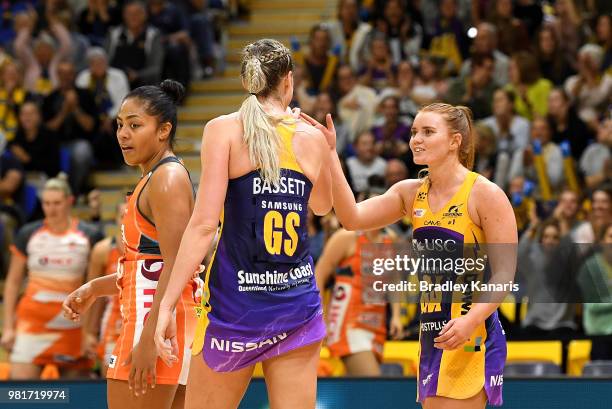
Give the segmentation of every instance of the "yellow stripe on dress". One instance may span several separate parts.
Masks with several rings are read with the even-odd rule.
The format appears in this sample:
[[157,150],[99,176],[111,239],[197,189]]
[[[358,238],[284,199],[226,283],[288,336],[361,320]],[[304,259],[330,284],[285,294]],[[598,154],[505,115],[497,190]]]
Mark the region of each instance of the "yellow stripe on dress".
[[296,123],[281,122],[276,128],[281,140],[280,167],[286,169],[293,170],[300,173],[304,172],[298,163],[293,150],[292,141],[296,128]]

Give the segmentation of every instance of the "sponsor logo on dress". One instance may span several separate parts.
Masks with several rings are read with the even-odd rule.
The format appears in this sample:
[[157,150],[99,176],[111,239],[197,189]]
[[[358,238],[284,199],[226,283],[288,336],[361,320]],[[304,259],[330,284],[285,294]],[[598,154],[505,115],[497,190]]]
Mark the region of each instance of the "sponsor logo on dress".
[[433,374],[429,374],[422,382],[423,386],[425,386],[429,383],[432,378]]
[[448,209],[443,215],[445,217],[451,217],[453,218],[460,217],[464,214],[460,211],[460,209],[463,204],[458,204],[460,205],[451,205]]
[[465,345],[464,347],[464,351],[467,352],[479,352],[481,351],[481,347],[482,337],[476,337],[474,345]]
[[111,355],[109,359],[108,367],[110,368],[114,368],[116,364],[117,358],[117,356],[113,355]]
[[259,342],[251,342],[233,341],[211,337],[211,343],[210,348],[213,349],[226,352],[239,353],[249,352],[268,346],[274,345],[287,338],[288,334],[283,332],[282,334],[274,336]]
[[414,209],[413,214],[414,217],[419,218],[423,217],[425,214],[425,209],[417,208],[418,209]]

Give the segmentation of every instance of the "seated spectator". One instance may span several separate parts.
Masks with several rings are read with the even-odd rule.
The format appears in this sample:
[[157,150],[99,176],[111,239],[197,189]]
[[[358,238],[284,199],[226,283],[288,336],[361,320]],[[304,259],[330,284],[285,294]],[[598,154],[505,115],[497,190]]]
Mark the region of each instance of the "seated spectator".
[[612,100],[612,75],[603,75],[600,69],[603,61],[603,50],[600,46],[592,44],[587,44],[580,48],[578,55],[578,73],[572,76],[567,79],[564,86],[565,90],[576,107],[580,119],[595,129],[598,116],[599,116]]
[[494,61],[492,55],[477,55],[472,58],[471,71],[468,77],[458,77],[451,82],[446,97],[447,102],[453,105],[464,105],[470,108],[476,121],[491,115],[491,100],[496,89],[496,85],[493,78]]
[[379,92],[386,87],[393,87],[395,83],[396,68],[393,63],[389,46],[383,33],[377,33],[372,39],[370,43],[370,56],[365,65],[359,73],[361,84],[372,88]]
[[514,93],[503,89],[498,89],[493,96],[493,116],[484,119],[482,122],[491,128],[495,136],[497,143],[497,150],[501,152],[507,152],[512,153],[517,149],[527,147],[530,137],[530,126],[529,121],[522,117],[515,114],[513,102],[515,98]]
[[597,41],[604,51],[604,55],[601,67],[601,71],[610,75],[612,75],[612,15],[608,14],[604,14],[597,17],[596,31]]
[[0,265],[2,276],[7,271],[8,263],[8,248],[13,242],[14,231],[25,222],[26,216],[22,208],[24,195],[24,186],[25,176],[23,168],[20,162],[8,151],[3,150],[0,154],[0,223],[2,227],[0,234]]
[[376,20],[376,30],[385,35],[390,48],[393,64],[397,65],[403,60],[416,58],[421,49],[423,38],[423,32],[422,27],[418,23],[414,21],[412,16],[405,11],[404,2],[397,0],[390,0],[385,3],[383,17]]
[[446,94],[448,90],[448,82],[442,77],[439,66],[431,55],[425,55],[420,59],[419,74],[415,82],[412,93],[412,99],[419,105],[426,105],[440,100],[441,96]]
[[555,88],[550,93],[548,100],[548,109],[549,113],[548,117],[553,130],[553,142],[560,143],[567,140],[570,144],[572,155],[577,162],[592,138],[593,134],[586,124],[580,119],[563,88]]
[[92,142],[95,138],[98,126],[98,111],[93,94],[89,90],[76,87],[74,66],[71,62],[63,61],[57,67],[58,87],[44,99],[42,109],[43,118],[47,127],[60,136],[62,144],[70,150],[70,183],[75,194],[83,193],[93,160]]
[[36,103],[29,101],[23,104],[19,112],[19,126],[14,141],[9,145],[11,151],[16,158],[23,164],[26,171],[33,171],[42,172],[50,177],[54,177],[60,170],[60,162],[59,139],[58,135],[52,132],[43,124],[40,109]]
[[185,16],[187,16],[190,37],[195,45],[199,64],[202,71],[202,76],[205,78],[211,77],[214,73],[215,65],[215,23],[211,15],[208,10],[208,2],[204,0],[181,0],[177,3],[182,9]]
[[45,96],[49,94],[58,81],[55,75],[59,62],[70,57],[72,50],[72,44],[70,34],[66,27],[56,18],[49,19],[49,29],[51,33],[60,44],[56,47],[54,38],[42,32],[32,43],[32,33],[34,29],[36,15],[31,13],[19,13],[15,18],[15,26],[17,33],[13,46],[16,55],[24,70],[24,86],[27,91]]
[[186,87],[189,85],[191,72],[190,67],[190,55],[191,39],[189,35],[189,28],[187,20],[183,18],[180,8],[174,4],[165,0],[149,0],[149,23],[160,31],[165,51],[165,57],[162,77],[175,79],[180,82]]
[[474,171],[493,181],[494,178],[497,158],[495,136],[492,130],[485,124],[481,122],[475,123],[476,140],[474,164]]
[[349,65],[343,65],[338,68],[337,74],[338,108],[338,115],[349,131],[350,139],[352,142],[357,135],[370,129],[374,120],[374,113],[377,100],[376,93],[373,89],[358,83],[355,75]]
[[581,172],[584,176],[587,188],[594,188],[605,181],[606,174],[605,170],[607,165],[611,160],[612,138],[612,119],[607,119],[599,124],[597,135],[597,141],[591,144],[586,148],[581,157],[579,163],[579,167]]
[[371,25],[361,22],[359,18],[359,6],[357,0],[341,0],[338,2],[337,15],[337,19],[327,23],[332,41],[333,47],[340,47],[341,62],[350,65],[352,69],[358,72],[362,67],[368,36],[371,30]]
[[524,24],[518,19],[514,17],[512,0],[496,0],[488,21],[497,28],[498,44],[499,50],[506,55],[515,52],[529,48],[529,39],[527,30]]
[[93,94],[98,112],[98,118],[100,125],[100,129],[94,144],[94,150],[99,163],[116,164],[123,163],[123,158],[115,136],[115,119],[123,99],[129,91],[129,85],[128,80],[124,72],[118,69],[108,66],[108,60],[105,50],[99,47],[92,47],[88,52],[87,56],[89,68],[82,71],[76,78],[76,87],[89,90]]
[[316,96],[310,95],[308,93],[308,85],[307,81],[304,77],[304,67],[296,64],[293,71],[294,91],[292,100],[290,104],[291,108],[299,107],[303,112],[313,112],[316,99]]
[[305,77],[309,85],[308,91],[310,95],[315,95],[328,88],[330,84],[324,82],[324,76],[330,61],[329,55],[331,48],[331,39],[329,31],[326,26],[322,24],[318,24],[311,29],[309,37],[309,47],[308,54],[304,56],[305,72]]
[[552,218],[556,220],[559,224],[561,234],[562,238],[568,235],[572,236],[576,227],[580,225],[582,216],[580,210],[581,199],[578,193],[575,192],[568,188],[566,188],[560,193],[557,204],[552,213]]
[[612,188],[608,183],[595,188],[591,194],[591,209],[584,222],[575,228],[572,238],[575,243],[591,244],[595,242],[597,237],[603,234],[603,231],[606,225],[612,222]]
[[595,337],[592,341],[590,360],[612,360],[612,344],[610,339],[598,338],[596,336],[612,335],[612,289],[610,285],[609,271],[612,264],[612,224],[608,223],[602,230],[602,234],[598,238],[597,242],[601,245],[597,252],[586,260],[579,273],[577,280],[580,286],[584,302],[583,307],[583,325],[586,335]]
[[510,82],[505,88],[515,93],[515,112],[519,115],[531,120],[536,116],[543,116],[547,114],[547,102],[548,96],[552,88],[552,83],[548,80],[541,77],[536,59],[532,54],[523,51],[515,54],[511,58],[509,74],[510,78]]
[[558,43],[556,33],[550,25],[544,25],[538,33],[536,52],[540,70],[542,77],[551,81],[555,86],[562,85],[566,79],[572,72],[571,67],[567,61]]
[[444,74],[451,74],[459,72],[464,60],[468,55],[468,40],[465,29],[462,22],[457,15],[457,0],[442,0],[439,4],[439,10],[440,14],[435,23],[435,28],[430,42],[429,51],[431,55],[445,60]]
[[114,28],[110,31],[106,46],[111,66],[123,70],[127,75],[131,88],[149,84],[157,84],[160,80],[163,68],[164,54],[161,35],[158,30],[148,24],[146,6],[140,1],[134,0],[126,3],[123,9],[123,24]]
[[[399,100],[400,119],[406,123],[412,123],[419,109],[418,105],[412,98],[413,89],[415,84],[416,76],[413,67],[409,61],[403,61],[398,65],[397,82],[397,92]],[[381,96],[385,93],[384,89]]]
[[110,28],[121,23],[121,16],[120,9],[116,6],[110,5],[108,0],[88,0],[88,4],[81,12],[78,17],[78,27],[80,32],[87,37],[92,46],[96,46],[103,47]]
[[368,178],[373,175],[384,177],[386,169],[386,161],[381,157],[376,155],[375,146],[375,138],[373,134],[369,132],[363,132],[354,140],[354,145],[356,156],[351,157],[346,160],[346,165],[351,177],[353,190],[357,193],[365,192],[368,188]]
[[336,149],[339,155],[342,155],[351,143],[349,132],[348,128],[341,122],[341,118],[337,114],[336,106],[331,96],[328,92],[321,92],[316,98],[314,106],[313,115],[311,116],[321,123],[326,123],[326,115],[331,113],[336,133]]
[[17,128],[18,116],[19,110],[23,103],[30,97],[30,93],[24,88],[21,68],[16,62],[8,61],[1,66],[0,71],[1,86],[0,87],[0,132],[4,134],[5,140],[9,142],[14,139]]
[[[509,60],[508,56],[497,49],[497,30],[495,26],[486,22],[477,25],[477,34],[473,42],[472,51],[472,55],[492,55],[494,59],[494,80],[499,86],[503,86],[507,84],[509,80],[508,76],[509,64]],[[461,68],[461,76],[467,76],[471,71],[472,58],[464,62]]]
[[552,23],[553,28],[556,32],[559,39],[559,44],[567,62],[574,63],[571,68],[576,71],[575,57],[583,38],[582,23],[582,19],[575,5],[573,0],[557,0],[554,4],[555,17]]
[[[46,184],[42,194],[42,200],[45,219],[31,223],[20,229],[11,250],[12,255],[6,285],[4,289],[4,315],[1,345],[11,353],[9,359],[11,363],[10,379],[39,379],[43,367],[48,364],[57,365],[65,377],[73,377],[86,372],[92,363],[82,361],[81,338],[82,333],[81,324],[70,321],[62,313],[62,300],[85,280],[89,258],[93,245],[102,238],[100,233],[92,226],[71,217],[71,211],[74,199],[66,182],[59,179],[51,179]],[[27,277],[27,283],[25,293],[20,298],[20,289]]]
[[514,16],[521,21],[527,30],[530,41],[532,41],[536,36],[544,18],[543,6],[534,0],[518,0],[514,6]]
[[387,96],[380,103],[379,108],[384,118],[383,124],[372,129],[372,133],[375,137],[375,148],[378,155],[385,159],[399,159],[408,153],[409,149],[410,131],[410,127],[400,121],[399,114],[399,98],[395,96]]
[[[545,163],[546,173],[550,187],[553,192],[560,190],[564,181],[563,164],[563,157],[560,147],[552,141],[552,136],[550,126],[546,119],[538,117],[533,121],[531,129],[531,136],[532,142],[537,141],[541,147],[541,154]],[[535,166],[534,147],[530,145],[524,148],[516,150],[513,156],[509,174],[510,180],[516,176],[524,176],[534,182],[538,188],[541,181],[539,181]]]

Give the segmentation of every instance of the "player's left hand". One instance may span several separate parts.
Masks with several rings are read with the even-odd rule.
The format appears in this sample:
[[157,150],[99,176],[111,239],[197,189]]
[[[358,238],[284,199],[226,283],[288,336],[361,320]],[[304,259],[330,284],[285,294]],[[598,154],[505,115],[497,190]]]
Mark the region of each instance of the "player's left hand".
[[454,350],[461,346],[470,339],[471,336],[477,325],[472,318],[467,315],[465,315],[448,321],[444,327],[440,332],[438,337],[434,338],[434,347],[445,350]]
[[145,337],[141,336],[141,338],[137,345],[133,348],[129,356],[123,363],[124,366],[131,365],[128,381],[128,386],[135,396],[143,395],[146,393],[149,382],[154,389],[156,382],[156,375],[157,353],[156,347],[152,337]]

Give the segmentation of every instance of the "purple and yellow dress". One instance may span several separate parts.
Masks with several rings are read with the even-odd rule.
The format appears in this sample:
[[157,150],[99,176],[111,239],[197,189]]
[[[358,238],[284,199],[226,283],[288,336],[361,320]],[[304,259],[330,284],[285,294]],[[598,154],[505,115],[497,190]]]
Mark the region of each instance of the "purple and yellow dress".
[[312,187],[311,181],[305,176],[296,159],[291,145],[296,125],[283,122],[276,127],[282,142],[280,157],[281,177],[277,186],[263,181],[257,169],[240,177],[229,180],[221,223],[220,236],[214,256],[206,272],[205,285],[192,352],[195,356],[202,351],[204,360],[211,369],[218,372],[235,371],[306,345],[318,342],[324,338],[325,333],[320,296],[316,285],[313,260],[309,252],[307,225],[308,203]]

